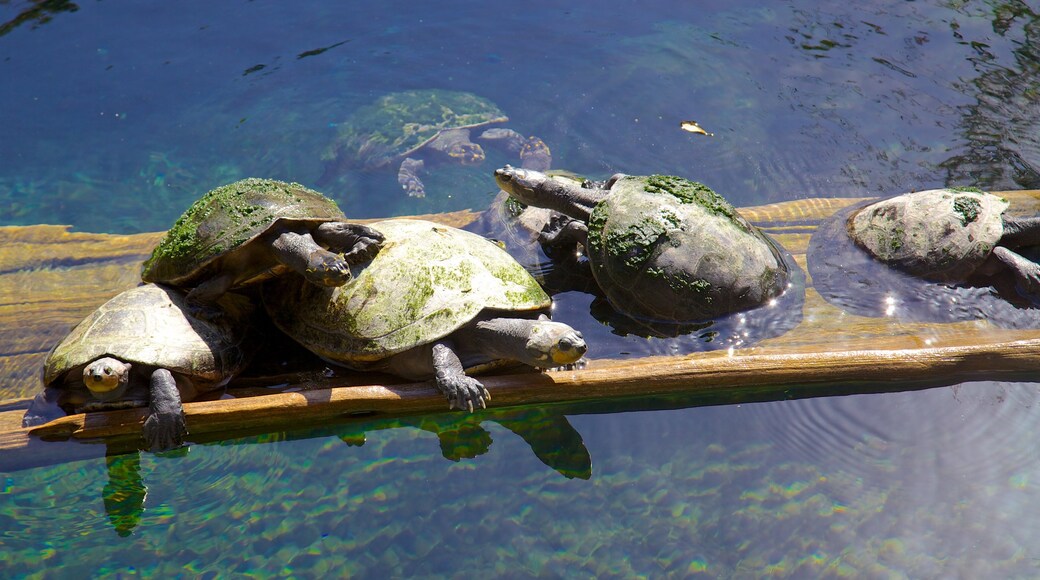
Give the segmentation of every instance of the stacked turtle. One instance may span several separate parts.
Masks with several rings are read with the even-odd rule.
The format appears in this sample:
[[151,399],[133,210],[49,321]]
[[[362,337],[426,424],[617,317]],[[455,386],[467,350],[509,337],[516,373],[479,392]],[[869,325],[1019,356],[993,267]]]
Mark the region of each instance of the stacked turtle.
[[390,220],[367,226],[348,222],[332,200],[301,185],[261,179],[247,179],[212,190],[192,205],[164,236],[142,268],[143,285],[120,294],[97,309],[53,349],[45,362],[44,387],[25,414],[22,425],[35,426],[70,412],[148,406],[144,435],[151,450],[178,447],[187,433],[181,404],[201,392],[220,388],[245,367],[257,347],[254,308],[247,298],[232,291],[263,281],[265,307],[279,328],[327,361],[359,369],[377,369],[413,379],[432,379],[456,409],[484,407],[491,394],[465,370],[508,358],[545,369],[579,360],[587,348],[579,332],[548,319],[551,302],[532,277],[495,243],[457,229],[422,221]]
[[181,404],[202,392],[220,388],[247,365],[257,345],[253,305],[244,297],[227,292],[290,270],[298,271],[310,284],[339,285],[350,279],[350,264],[377,252],[383,236],[370,228],[348,222],[333,201],[300,185],[261,179],[247,179],[212,190],[192,205],[158,244],[143,270],[143,285],[117,295],[97,309],[69,333],[48,355],[43,372],[44,389],[35,398],[23,419],[23,426],[34,426],[71,412],[146,406],[150,409],[144,424],[144,436],[150,449],[168,449],[180,445],[186,432]]

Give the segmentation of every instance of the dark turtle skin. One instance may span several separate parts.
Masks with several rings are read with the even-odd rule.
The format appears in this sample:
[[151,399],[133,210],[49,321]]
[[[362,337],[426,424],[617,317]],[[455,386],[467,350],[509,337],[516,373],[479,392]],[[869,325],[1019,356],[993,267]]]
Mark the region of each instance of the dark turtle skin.
[[244,297],[227,294],[218,303],[224,314],[211,320],[194,317],[188,311],[184,294],[175,289],[154,284],[145,284],[118,294],[88,316],[51,350],[45,362],[42,375],[43,391],[35,397],[23,418],[23,427],[33,427],[70,413],[144,406],[150,407],[144,426],[144,437],[151,450],[167,450],[181,445],[187,433],[181,403],[192,400],[200,393],[219,389],[247,365],[256,349],[254,309]]
[[488,144],[495,144],[519,156],[524,166],[545,171],[551,166],[551,154],[547,145],[536,136],[525,137],[514,130],[498,126],[508,121],[508,117],[491,101],[470,93],[435,89],[404,91],[384,95],[371,104],[359,108],[341,126],[336,140],[321,156],[326,162],[325,172],[317,183],[323,186],[352,167],[368,171],[386,168],[398,170],[398,182],[408,195],[423,198],[427,192],[419,174],[430,164],[441,162],[476,165],[484,161],[485,153],[481,145],[470,138],[474,130],[483,130],[477,139]]
[[1008,200],[967,187],[914,192],[880,200],[870,200],[842,210],[821,224],[810,241],[807,258],[815,289],[829,302],[852,313],[867,316],[890,316],[913,321],[948,322],[984,319],[1003,327],[1032,328],[1040,326],[1040,267],[1036,263],[1040,233],[1040,219],[1007,216]]
[[544,369],[575,363],[587,350],[582,336],[568,326],[546,318],[552,302],[535,280],[498,245],[472,233],[422,220],[394,219],[372,223],[372,227],[384,234],[387,245],[370,261],[355,267],[355,278],[341,287],[323,288],[304,283],[298,276],[287,275],[263,285],[263,302],[276,326],[299,343],[327,361],[353,369],[382,371],[413,380],[433,380],[454,408],[473,410],[485,406],[490,395],[481,383],[464,371],[499,361],[513,361]]
[[334,201],[299,184],[267,179],[249,178],[211,190],[192,205],[159,242],[142,269],[142,280],[190,289],[187,302],[196,313],[207,311],[226,291],[248,285],[288,270],[297,271],[311,283],[325,286],[341,285],[350,279],[350,264],[368,258],[379,250],[382,238],[379,233],[365,226],[348,222]]
[[764,305],[787,290],[789,267],[777,245],[743,217],[718,194],[701,184],[673,176],[613,176],[603,189],[589,189],[550,178],[541,172],[507,167],[495,171],[499,187],[523,203],[553,209],[567,218],[556,220],[541,237],[548,255],[572,255],[576,246],[584,247],[597,284],[615,310],[634,319],[672,324],[702,321]]

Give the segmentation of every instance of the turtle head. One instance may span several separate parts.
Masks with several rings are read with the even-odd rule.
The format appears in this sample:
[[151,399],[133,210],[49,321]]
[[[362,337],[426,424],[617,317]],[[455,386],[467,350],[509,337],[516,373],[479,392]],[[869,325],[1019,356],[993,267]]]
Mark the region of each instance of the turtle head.
[[540,368],[548,368],[575,363],[587,352],[587,346],[580,332],[565,324],[551,321],[546,317],[541,317],[531,325],[526,346],[526,350],[529,360],[524,362]]
[[495,170],[495,180],[501,189],[522,203],[541,207],[545,206],[545,193],[551,177],[541,172],[529,169],[515,168],[510,165]]
[[470,142],[459,142],[451,145],[448,149],[447,154],[453,159],[464,165],[477,165],[482,163],[485,159],[485,154],[483,148],[478,144]]
[[110,357],[103,357],[92,362],[83,369],[83,382],[94,397],[102,401],[109,401],[117,399],[123,395],[128,387],[131,365]]
[[570,217],[583,221],[587,220],[592,209],[606,194],[605,190],[585,189],[577,182],[563,178],[558,179],[534,169],[517,168],[507,165],[495,171],[495,178],[499,187],[515,199],[526,205],[549,209],[560,212]]

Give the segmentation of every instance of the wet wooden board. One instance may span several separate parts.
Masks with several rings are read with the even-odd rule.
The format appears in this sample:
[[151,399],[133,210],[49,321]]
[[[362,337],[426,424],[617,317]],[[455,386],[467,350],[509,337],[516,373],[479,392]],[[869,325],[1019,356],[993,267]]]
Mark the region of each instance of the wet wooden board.
[[[911,323],[845,314],[822,300],[809,284],[801,324],[790,332],[746,349],[619,361],[592,359],[584,370],[486,377],[482,379],[492,393],[491,406],[590,401],[684,393],[704,393],[732,401],[913,388],[981,379],[1022,379],[1040,371],[1040,331],[1004,330],[980,321],[947,324]],[[0,227],[0,471],[7,466],[50,462],[96,452],[53,444],[49,440],[109,441],[139,438],[145,409],[69,416],[31,430],[20,428],[21,415],[39,386],[39,370],[49,348],[91,310],[115,294],[136,284],[140,266],[161,233],[122,236],[71,232],[64,226]],[[255,381],[246,388],[232,388],[221,399],[184,404],[191,439],[213,440],[230,433],[270,430],[362,416],[391,416],[444,411],[444,398],[429,384],[395,384],[392,378],[360,375],[333,378],[302,376]],[[777,238],[804,268],[809,237],[819,221],[858,199],[810,199],[742,209],[742,213]],[[1040,213],[1040,191],[1006,192],[1014,213]],[[476,218],[472,212],[422,216],[460,227]]]

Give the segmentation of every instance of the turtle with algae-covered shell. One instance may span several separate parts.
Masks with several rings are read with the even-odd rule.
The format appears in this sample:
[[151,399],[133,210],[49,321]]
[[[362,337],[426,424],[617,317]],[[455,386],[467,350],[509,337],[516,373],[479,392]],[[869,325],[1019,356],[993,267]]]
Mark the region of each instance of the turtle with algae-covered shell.
[[184,295],[177,290],[154,284],[145,284],[118,294],[89,315],[52,349],[44,363],[43,376],[44,390],[36,396],[23,417],[23,427],[37,426],[66,414],[106,409],[148,406],[150,411],[144,425],[144,436],[150,449],[163,450],[179,446],[187,434],[181,403],[192,399],[199,393],[220,388],[247,365],[255,350],[253,308],[245,298],[229,294],[219,301],[224,314],[213,320],[197,318],[188,312]]
[[839,213],[820,226],[811,241],[807,258],[814,284],[824,298],[851,312],[873,316],[894,315],[913,320],[952,321],[985,318],[1004,326],[1036,326],[1040,321],[1032,306],[1040,299],[1040,266],[1035,261],[1035,248],[1040,242],[1040,218],[1007,216],[1008,200],[973,188],[949,188],[921,191],[858,204]]
[[596,283],[615,310],[634,319],[671,323],[697,322],[762,306],[788,290],[789,267],[778,246],[757,228],[746,221],[726,200],[704,185],[675,176],[614,176],[601,188],[587,188],[534,171],[507,166],[495,172],[499,186],[522,203],[552,209],[566,217],[554,220],[541,238],[550,256],[571,254],[578,243],[585,248]]
[[323,286],[341,285],[350,279],[350,264],[365,259],[379,250],[383,237],[367,226],[348,222],[334,201],[299,184],[267,179],[249,178],[214,189],[195,202],[176,222],[158,244],[142,269],[142,280],[191,289],[187,297],[188,305],[197,313],[214,312],[211,307],[226,291],[259,281],[289,269],[300,273],[311,283]]
[[263,301],[272,319],[281,330],[324,360],[358,370],[378,370],[413,380],[433,379],[453,408],[468,409],[485,406],[491,396],[480,382],[466,374],[466,369],[478,370],[488,363],[515,361],[539,368],[550,368],[575,363],[587,351],[583,337],[569,326],[547,319],[552,301],[529,274],[495,243],[468,232],[422,220],[394,219],[370,224],[387,239],[383,248],[371,261],[354,266],[355,277],[345,285],[328,289],[309,284],[297,276],[287,275],[263,285]]
[[485,159],[484,148],[471,140],[471,130],[483,129],[478,140],[498,144],[521,157],[522,166],[545,171],[551,164],[551,153],[545,143],[537,137],[525,137],[512,129],[496,126],[508,122],[508,117],[491,101],[470,93],[441,90],[412,90],[385,95],[369,105],[359,108],[341,127],[338,137],[321,157],[327,162],[325,172],[317,183],[324,184],[351,167],[373,170],[389,167],[398,171],[398,182],[410,196],[425,197],[425,187],[419,176],[429,162],[447,161],[467,165],[477,165]]

